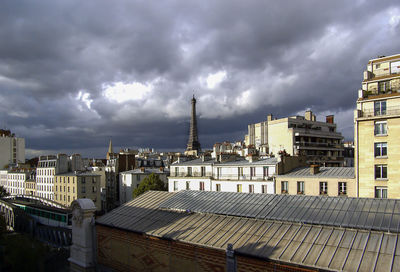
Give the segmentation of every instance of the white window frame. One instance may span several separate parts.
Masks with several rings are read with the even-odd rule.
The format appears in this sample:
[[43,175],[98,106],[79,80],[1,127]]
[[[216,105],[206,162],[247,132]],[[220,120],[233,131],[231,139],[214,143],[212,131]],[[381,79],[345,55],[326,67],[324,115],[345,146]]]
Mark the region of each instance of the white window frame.
[[387,189],[388,189],[387,186],[375,186],[375,190],[374,195],[375,198],[386,199],[387,197],[387,192],[388,194]]
[[[378,180],[387,180],[388,178],[388,173],[387,164],[376,164],[374,168],[375,179]],[[386,171],[383,170],[386,169]]]
[[[377,157],[387,157],[387,142],[378,142],[374,143],[374,156]],[[377,151],[378,149],[378,153]],[[384,153],[386,154],[383,154]]]
[[386,136],[388,131],[387,121],[376,121],[374,125],[374,135],[377,136]]

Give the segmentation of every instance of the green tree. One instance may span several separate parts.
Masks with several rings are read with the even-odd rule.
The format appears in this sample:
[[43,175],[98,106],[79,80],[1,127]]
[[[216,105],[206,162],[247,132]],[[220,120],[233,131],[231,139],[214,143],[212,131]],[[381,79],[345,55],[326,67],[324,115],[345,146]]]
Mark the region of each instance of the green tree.
[[140,183],[138,188],[134,189],[133,194],[133,198],[135,198],[140,195],[147,191],[151,190],[162,191],[166,191],[167,187],[157,174],[152,173],[143,179],[144,180]]
[[6,190],[3,186],[0,186],[0,198],[3,197],[4,197],[9,195]]

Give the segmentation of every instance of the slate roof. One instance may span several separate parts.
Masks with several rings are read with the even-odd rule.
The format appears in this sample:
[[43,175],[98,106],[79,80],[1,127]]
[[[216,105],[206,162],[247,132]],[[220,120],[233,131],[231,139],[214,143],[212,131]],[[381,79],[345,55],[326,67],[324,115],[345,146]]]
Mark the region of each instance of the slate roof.
[[302,168],[297,168],[285,174],[279,175],[276,176],[279,177],[317,177],[338,178],[354,178],[355,176],[354,167],[320,167],[319,173],[315,174],[311,174],[310,169],[309,167],[300,167]]

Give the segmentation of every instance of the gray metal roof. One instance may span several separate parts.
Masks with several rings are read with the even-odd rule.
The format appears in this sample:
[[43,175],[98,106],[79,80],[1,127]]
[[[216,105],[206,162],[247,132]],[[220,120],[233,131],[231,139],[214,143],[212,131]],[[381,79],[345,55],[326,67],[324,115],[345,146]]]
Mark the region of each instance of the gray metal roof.
[[233,161],[221,162],[215,163],[216,166],[237,166],[244,165],[242,166],[249,165],[275,165],[278,163],[278,159],[274,157],[272,158],[271,158],[255,160],[252,162],[249,161],[245,159]]
[[[358,271],[396,271],[400,266],[400,256],[399,233],[336,227],[323,224],[317,225],[285,221],[221,215],[210,213],[202,213],[180,212],[169,210],[162,210],[157,207],[180,194],[150,191],[116,209],[96,220],[97,224],[115,227],[166,239],[170,239],[187,243],[225,250],[228,243],[232,244],[236,253],[287,263],[327,270]],[[252,197],[247,199],[248,206],[255,204],[259,194],[246,194]],[[398,213],[399,209],[397,205],[390,208],[386,206],[386,211],[392,210],[392,213]],[[359,215],[359,220],[368,220],[369,215]],[[284,208],[285,203],[270,203]],[[380,206],[373,209],[371,204],[368,210],[379,210]],[[186,206],[187,202],[182,200],[181,206]],[[392,201],[382,201],[387,204]],[[222,199],[227,196],[219,195]],[[198,194],[193,200],[198,199]],[[331,198],[325,197],[325,201]],[[365,199],[366,203],[371,199]],[[210,207],[216,203],[210,203]],[[314,211],[319,210],[315,206]],[[307,208],[311,209],[313,204]],[[337,218],[341,217],[339,212]]]
[[278,163],[278,159],[274,157],[272,158],[271,158],[255,160],[253,162],[249,162],[249,161],[245,159],[241,159],[233,161],[219,162],[218,161],[214,159],[208,160],[203,162],[202,159],[196,159],[179,163],[175,163],[171,165],[174,166],[181,166],[202,165],[208,165],[213,164],[216,166],[237,166],[244,165],[242,166],[251,165],[275,165]]
[[161,172],[160,168],[143,168],[144,172],[143,173],[141,169],[135,169],[122,172],[119,174],[148,174],[152,173],[161,174],[168,174],[170,173],[169,169],[165,169],[165,167]]
[[310,169],[309,167],[301,167],[303,168],[298,168],[291,171],[285,174],[281,175],[276,175],[279,177],[316,177],[337,178],[354,178],[355,176],[354,171],[354,167],[320,167],[319,173],[315,174],[311,174]]
[[200,157],[199,159],[195,159],[181,162],[179,163],[174,162],[171,166],[182,166],[199,165],[210,165],[214,163],[215,161],[214,159],[203,161]]
[[343,197],[309,196],[295,195],[255,194],[224,192],[188,191],[180,191],[160,204],[159,208],[181,211],[188,211],[200,213],[206,213],[274,220],[332,226],[353,228],[371,230],[378,230],[392,232],[400,232],[400,200],[388,199],[351,198]]

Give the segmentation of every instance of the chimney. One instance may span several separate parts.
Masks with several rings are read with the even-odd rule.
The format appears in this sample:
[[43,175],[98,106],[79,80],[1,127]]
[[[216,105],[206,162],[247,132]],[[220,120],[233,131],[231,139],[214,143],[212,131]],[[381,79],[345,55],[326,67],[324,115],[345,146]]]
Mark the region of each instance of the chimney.
[[305,119],[309,121],[312,121],[313,117],[313,114],[311,110],[307,110],[305,113]]
[[145,168],[143,167],[140,168],[140,169],[143,174],[145,172]]
[[163,172],[164,170],[164,168],[162,167],[160,167],[160,172]]
[[326,123],[328,123],[333,124],[334,122],[334,115],[329,115],[327,116],[326,117]]
[[273,119],[273,115],[271,114],[270,113],[267,117],[267,121],[272,121]]
[[310,165],[310,172],[313,176],[314,175],[319,173],[319,165]]

